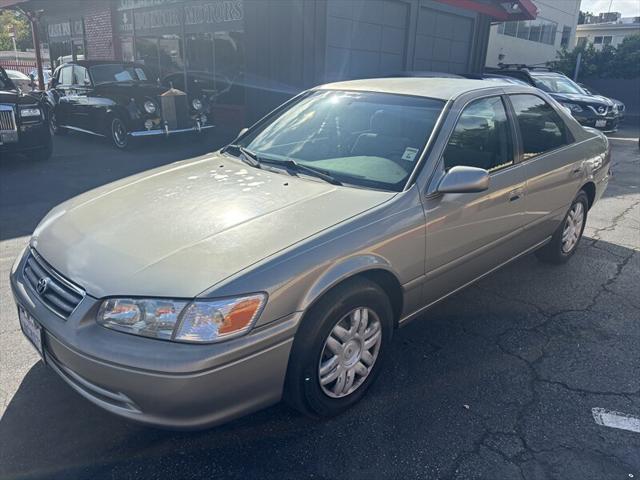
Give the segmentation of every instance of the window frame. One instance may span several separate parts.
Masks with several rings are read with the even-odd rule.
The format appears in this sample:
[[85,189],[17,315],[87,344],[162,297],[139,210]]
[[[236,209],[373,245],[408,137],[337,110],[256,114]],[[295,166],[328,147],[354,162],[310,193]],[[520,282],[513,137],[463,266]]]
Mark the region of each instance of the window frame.
[[[524,163],[538,159],[552,153],[557,152],[574,144],[576,140],[569,127],[558,110],[553,104],[543,97],[534,92],[519,92],[515,93],[508,93],[504,95],[510,111],[516,131],[518,150],[517,154],[518,158],[518,164]],[[524,144],[522,134],[515,109],[511,101],[511,97],[516,95],[526,95],[536,97],[546,103],[558,116],[563,123],[566,137],[568,142],[561,146],[538,154],[525,159],[524,156]]]
[[516,128],[516,119],[513,114],[511,103],[507,103],[504,93],[497,93],[493,93],[479,96],[471,99],[464,104],[460,109],[451,129],[450,130],[436,164],[435,169],[440,169],[441,173],[446,173],[444,162],[444,156],[452,136],[463,114],[469,105],[478,101],[492,98],[499,97],[502,102],[505,114],[507,117],[507,123],[511,137],[511,148],[513,157],[513,161],[509,164],[496,169],[488,170],[489,176],[506,171],[516,166],[520,163],[522,157],[520,154],[519,139]]

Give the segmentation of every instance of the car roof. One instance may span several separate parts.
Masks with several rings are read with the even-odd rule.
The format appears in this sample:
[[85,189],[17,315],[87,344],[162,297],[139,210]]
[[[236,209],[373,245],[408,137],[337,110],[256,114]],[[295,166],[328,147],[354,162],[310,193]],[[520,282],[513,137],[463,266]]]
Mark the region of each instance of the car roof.
[[75,61],[66,62],[59,67],[67,65],[76,65],[81,66],[87,68],[92,66],[101,65],[119,64],[124,65],[129,65],[144,66],[143,64],[135,62],[131,62],[115,60],[79,60]]
[[326,84],[315,89],[365,91],[417,96],[445,100],[449,100],[457,97],[464,93],[483,89],[501,87],[494,82],[481,80],[459,78],[432,78],[410,77],[396,77],[392,78],[380,78],[344,81]]

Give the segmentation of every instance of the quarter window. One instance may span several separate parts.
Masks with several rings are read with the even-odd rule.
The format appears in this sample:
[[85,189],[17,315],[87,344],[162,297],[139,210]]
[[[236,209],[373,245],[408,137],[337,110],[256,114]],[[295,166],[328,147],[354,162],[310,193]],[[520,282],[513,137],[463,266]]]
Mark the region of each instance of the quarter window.
[[515,112],[523,143],[523,158],[527,159],[558,148],[572,142],[571,136],[564,122],[555,110],[544,100],[536,95],[520,94],[513,94],[510,98]]
[[445,149],[444,156],[444,165],[446,170],[456,166],[471,166],[493,171],[506,167],[513,164],[513,143],[505,108],[502,100],[499,96],[475,100],[462,113]]

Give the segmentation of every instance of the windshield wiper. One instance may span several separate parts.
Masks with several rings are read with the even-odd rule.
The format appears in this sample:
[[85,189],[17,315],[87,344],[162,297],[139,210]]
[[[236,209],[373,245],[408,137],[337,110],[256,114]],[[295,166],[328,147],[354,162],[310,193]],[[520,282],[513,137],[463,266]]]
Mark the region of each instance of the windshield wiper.
[[342,185],[342,183],[334,177],[323,171],[307,165],[299,163],[293,159],[281,160],[272,159],[263,157],[249,149],[237,144],[229,144],[220,151],[223,153],[227,153],[229,149],[237,149],[241,154],[238,158],[252,166],[260,169],[262,164],[270,164],[280,166],[316,177],[334,185]]
[[296,171],[304,173],[308,175],[314,176],[334,185],[344,185],[340,181],[326,172],[304,164],[299,163],[292,159],[283,160],[261,159],[262,162],[277,165],[281,165]]
[[229,144],[220,151],[223,153],[227,153],[230,148],[236,149],[241,153],[238,157],[244,162],[256,168],[261,168],[261,160],[258,155],[254,152],[240,145],[236,144]]

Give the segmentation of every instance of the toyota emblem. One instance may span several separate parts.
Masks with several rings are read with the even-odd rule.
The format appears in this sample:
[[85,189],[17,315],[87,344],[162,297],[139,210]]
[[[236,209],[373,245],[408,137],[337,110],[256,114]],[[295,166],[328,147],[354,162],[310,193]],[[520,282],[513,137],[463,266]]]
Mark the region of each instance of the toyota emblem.
[[44,277],[40,279],[39,280],[36,287],[37,292],[41,295],[45,293],[48,287],[50,280],[48,277]]

